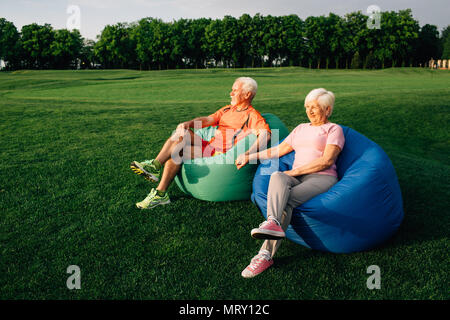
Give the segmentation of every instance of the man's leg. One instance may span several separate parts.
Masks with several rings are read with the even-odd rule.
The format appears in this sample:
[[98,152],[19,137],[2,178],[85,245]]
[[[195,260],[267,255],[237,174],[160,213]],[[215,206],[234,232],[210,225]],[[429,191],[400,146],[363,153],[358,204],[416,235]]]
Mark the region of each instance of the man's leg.
[[[158,186],[156,189],[152,189],[147,197],[142,201],[136,204],[138,208],[145,209],[152,208],[158,205],[171,203],[167,193],[167,190],[180,169],[183,161],[197,156],[201,156],[202,152],[201,142],[202,140],[199,136],[195,134],[190,130],[186,130],[186,135],[175,140],[171,138],[167,140],[156,159],[160,158],[164,165],[164,169]],[[197,146],[198,142],[201,146]]]
[[183,161],[202,156],[202,138],[190,130],[188,130],[185,136],[179,139],[174,143],[169,143],[170,138],[162,148],[157,158],[164,166],[164,169],[161,180],[157,188],[160,191],[166,191],[179,171]]
[[[168,139],[167,139],[156,158],[154,159],[158,160],[161,165],[164,165],[170,158],[171,160],[172,153],[179,144],[182,144],[177,148],[182,149],[185,143],[185,141],[184,137],[180,137],[176,139],[175,140],[172,136]],[[191,132],[193,131],[189,130],[187,130]]]
[[[130,166],[131,168],[136,174],[141,175],[146,179],[152,182],[157,182],[161,180],[162,173],[162,169],[164,165],[168,160],[172,158],[172,155],[177,154],[177,156],[187,143],[188,144],[201,143],[202,139],[198,135],[194,134],[191,130],[186,130],[185,136],[176,136],[172,135],[169,139],[166,140],[164,144],[156,158],[151,160],[146,160],[142,162],[133,161]],[[176,163],[179,161],[175,161]]]

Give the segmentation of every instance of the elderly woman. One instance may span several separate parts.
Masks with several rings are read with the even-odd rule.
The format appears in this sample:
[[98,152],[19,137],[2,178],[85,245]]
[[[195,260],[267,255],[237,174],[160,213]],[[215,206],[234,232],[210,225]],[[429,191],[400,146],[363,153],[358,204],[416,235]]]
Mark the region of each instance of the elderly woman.
[[284,172],[275,172],[271,175],[267,198],[267,220],[251,231],[252,237],[265,240],[258,254],[252,259],[250,264],[242,271],[242,277],[251,278],[261,273],[273,264],[273,257],[282,240],[285,236],[285,232],[290,222],[293,209],[319,194],[325,192],[338,181],[335,162],[345,143],[344,134],[340,126],[328,120],[332,113],[335,98],[333,93],[322,88],[311,90],[305,99],[305,107],[310,123],[302,123],[295,128],[282,143],[275,147],[252,154],[245,153],[236,158],[236,165],[239,170],[251,160],[257,159],[262,160],[280,157],[295,150],[295,158],[292,169]]

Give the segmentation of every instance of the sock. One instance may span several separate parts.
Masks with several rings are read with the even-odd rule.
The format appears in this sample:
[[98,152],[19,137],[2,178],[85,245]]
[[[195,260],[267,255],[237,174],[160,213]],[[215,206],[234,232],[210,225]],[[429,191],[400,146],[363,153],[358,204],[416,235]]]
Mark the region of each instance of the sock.
[[160,162],[156,159],[154,159],[153,161],[153,165],[154,164],[156,169],[159,170],[160,170],[162,166]]
[[269,260],[271,259],[271,253],[266,249],[261,249],[259,252],[260,255],[262,255]]
[[157,190],[157,195],[161,197],[164,197],[165,196],[167,191],[163,191]]

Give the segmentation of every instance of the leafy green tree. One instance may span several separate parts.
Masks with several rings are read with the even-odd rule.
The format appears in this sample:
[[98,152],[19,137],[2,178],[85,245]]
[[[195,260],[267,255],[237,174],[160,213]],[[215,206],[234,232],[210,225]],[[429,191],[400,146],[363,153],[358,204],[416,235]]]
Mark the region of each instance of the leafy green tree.
[[20,37],[19,33],[13,23],[8,21],[4,18],[0,18],[0,59],[5,61],[6,68],[13,69],[20,66]]
[[81,54],[81,50],[83,45],[83,39],[80,33],[77,29],[70,31],[66,29],[55,30],[54,40],[50,46],[51,53],[53,57],[51,64],[53,68],[62,69],[68,68],[76,66],[76,59],[80,58]]
[[50,24],[39,25],[34,23],[32,24],[23,26],[21,32],[21,38],[24,55],[24,63],[27,68],[34,68],[38,69],[49,68],[51,64],[52,57],[51,45],[54,40],[55,33]]
[[257,13],[252,19],[251,25],[251,29],[250,34],[251,34],[250,41],[251,43],[249,53],[252,61],[251,66],[253,67],[257,65],[262,67],[264,64],[264,59],[266,54],[264,40],[264,27],[265,19],[261,14]]
[[436,59],[438,56],[440,45],[439,32],[436,26],[427,24],[420,29],[419,36],[417,40],[417,47],[415,55],[417,62],[423,65],[432,58]]
[[263,41],[265,50],[263,51],[268,58],[268,65],[272,66],[274,61],[279,61],[283,60],[283,41],[281,36],[282,30],[281,18],[269,15],[263,18],[264,24],[264,29]]
[[[132,38],[135,42],[137,60],[140,68],[157,69],[169,68],[171,63],[171,56],[172,51],[171,44],[171,35],[170,31],[171,25],[163,22],[162,20],[149,17],[140,20],[133,31]],[[172,57],[173,58],[181,56],[180,53],[175,53]]]
[[226,66],[230,67],[231,66],[236,67],[242,59],[241,54],[243,53],[239,50],[240,44],[240,32],[238,23],[237,19],[231,16],[225,16],[222,21],[221,25],[222,31],[219,35],[219,41],[220,49],[222,52],[224,60],[225,60]]
[[190,48],[190,41],[189,43],[190,35],[190,20],[184,19],[180,19],[175,21],[169,25],[170,49],[170,66],[178,68],[185,65],[189,63],[189,58],[188,56]]
[[255,54],[254,47],[252,41],[255,32],[253,24],[252,17],[247,14],[243,14],[237,21],[239,30],[238,37],[239,37],[238,41],[239,43],[236,49],[238,51],[237,55],[239,59],[237,66],[241,67],[254,66],[255,58],[256,52]]
[[95,45],[94,50],[95,57],[107,68],[127,68],[136,65],[136,44],[132,36],[135,26],[133,23],[132,25],[125,23],[118,23],[115,25],[107,25],[103,30],[98,41]]
[[327,19],[325,16],[315,17],[310,16],[305,21],[305,36],[307,44],[307,50],[308,54],[312,61],[316,61],[317,68],[321,68],[321,62],[325,60],[329,55],[329,45],[327,35],[326,27],[327,23]]
[[358,51],[356,52],[355,52],[351,62],[351,68],[354,69],[360,69],[361,67],[361,59]]
[[327,58],[327,69],[329,64],[330,60],[334,60],[335,68],[339,68],[339,61],[343,58],[345,58],[345,50],[347,45],[345,41],[346,40],[345,25],[345,20],[339,16],[332,13],[331,12],[327,18],[327,35],[329,46],[329,54]]
[[343,41],[343,57],[345,60],[345,65],[347,69],[350,61],[351,68],[360,68],[360,56],[359,51],[362,40],[362,32],[363,28],[366,28],[367,16],[363,15],[360,11],[351,13],[345,15],[343,21],[343,28],[345,33]]
[[450,25],[443,30],[441,40],[441,44],[442,50],[441,59],[450,59]]
[[157,19],[152,18],[148,18],[144,18],[139,21],[135,29],[133,30],[132,37],[136,44],[136,52],[137,60],[139,65],[139,69],[151,69],[154,62],[154,55],[150,44],[154,41],[154,33],[152,25],[155,23],[158,23]]
[[279,35],[281,39],[281,55],[286,58],[290,66],[299,66],[305,55],[306,48],[303,37],[304,31],[304,24],[302,20],[296,15],[293,14],[291,15],[281,17],[281,34]]
[[216,61],[216,65],[221,62],[227,67],[233,66],[234,67],[238,65],[242,59],[242,51],[239,50],[240,44],[240,36],[238,20],[231,16],[225,16],[222,20],[218,19],[212,21],[205,29],[205,48],[208,53],[208,56]]
[[181,19],[167,23],[159,19],[145,18],[131,24],[121,23],[105,26],[96,42],[83,42],[79,33],[65,30],[53,30],[49,24],[42,26],[34,24],[23,27],[21,38],[14,25],[0,18],[0,58],[7,61],[10,67],[15,60],[15,65],[31,68],[67,68],[74,65],[74,60],[81,59],[82,66],[91,67],[99,63],[105,68],[126,68],[155,69],[189,67],[205,67],[209,59],[215,59],[215,66],[236,67],[282,65],[306,65],[318,67],[353,67],[374,68],[422,63],[431,55],[447,57],[450,51],[449,26],[439,40],[435,26],[427,25],[420,28],[418,22],[412,17],[411,9],[381,13],[381,29],[367,28],[368,17],[359,11],[350,13],[342,17],[332,13],[327,16],[309,17],[303,22],[297,15],[279,16],[243,15],[237,19],[228,15],[220,19]]
[[83,68],[94,68],[96,64],[95,54],[94,53],[95,41],[90,39],[83,39],[83,44],[80,51],[80,57],[81,63],[80,67]]
[[367,55],[365,59],[365,63],[364,63],[366,68],[371,69],[377,68],[378,65],[377,64],[378,62],[374,55],[372,51],[370,51]]
[[394,67],[400,65],[407,60],[413,55],[415,43],[418,38],[420,28],[418,22],[413,18],[410,8],[405,10],[400,10],[398,13],[393,11],[389,12],[383,12],[381,18],[381,29],[382,31],[381,42],[378,47],[386,46],[390,50],[389,54],[392,54],[392,66]]
[[186,50],[187,56],[196,68],[203,67],[205,66],[205,62],[207,58],[207,52],[205,49],[206,40],[205,37],[205,31],[206,27],[211,23],[211,19],[207,18],[201,18],[199,19],[195,19],[190,21],[188,25],[189,30],[188,35],[188,46]]
[[209,59],[214,59],[216,67],[220,62],[223,62],[224,56],[223,44],[221,42],[223,38],[221,34],[223,30],[222,21],[223,20],[217,19],[210,21],[209,25],[205,29],[205,42],[202,49],[206,52]]
[[150,49],[153,54],[154,62],[157,66],[159,70],[165,68],[169,68],[170,60],[171,49],[170,44],[170,29],[169,25],[158,19],[153,21],[151,25],[153,29],[154,41],[150,45]]

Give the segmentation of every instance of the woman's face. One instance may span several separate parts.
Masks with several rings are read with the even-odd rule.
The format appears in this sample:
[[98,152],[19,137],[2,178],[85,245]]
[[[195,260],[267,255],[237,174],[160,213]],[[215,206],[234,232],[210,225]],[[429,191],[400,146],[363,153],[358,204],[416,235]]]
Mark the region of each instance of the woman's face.
[[319,125],[323,124],[327,122],[327,114],[329,113],[330,107],[327,107],[324,111],[320,106],[316,100],[310,102],[305,106],[306,112],[306,113],[312,125]]

